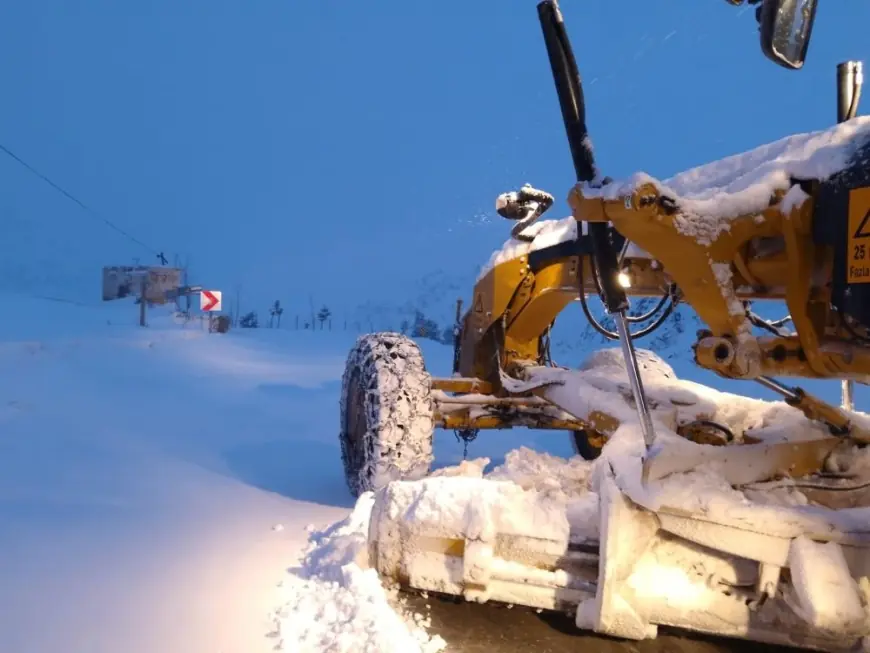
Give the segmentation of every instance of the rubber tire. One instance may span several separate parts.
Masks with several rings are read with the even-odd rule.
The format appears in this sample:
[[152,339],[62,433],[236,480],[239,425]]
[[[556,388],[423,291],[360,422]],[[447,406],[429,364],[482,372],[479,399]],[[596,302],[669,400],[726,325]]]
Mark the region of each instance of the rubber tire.
[[580,456],[585,460],[592,461],[598,458],[601,453],[601,449],[594,446],[590,443],[587,432],[584,430],[568,431],[575,454]]
[[433,437],[434,431],[431,376],[427,373],[421,351],[414,341],[399,333],[386,332],[363,335],[359,338],[348,356],[342,382],[340,444],[347,487],[355,498],[368,491],[375,491],[396,480],[417,480],[429,474],[433,458]]

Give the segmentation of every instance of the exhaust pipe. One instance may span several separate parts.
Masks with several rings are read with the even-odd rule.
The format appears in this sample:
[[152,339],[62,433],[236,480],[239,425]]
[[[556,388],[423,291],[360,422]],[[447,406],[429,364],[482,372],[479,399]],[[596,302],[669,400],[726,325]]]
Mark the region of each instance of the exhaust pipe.
[[841,123],[853,119],[857,114],[863,83],[863,65],[861,61],[847,61],[837,65],[837,122]]
[[[863,65],[861,61],[846,61],[837,65],[837,123],[843,123],[856,117],[863,84]],[[854,381],[844,379],[841,383],[841,407],[850,411],[854,409]]]

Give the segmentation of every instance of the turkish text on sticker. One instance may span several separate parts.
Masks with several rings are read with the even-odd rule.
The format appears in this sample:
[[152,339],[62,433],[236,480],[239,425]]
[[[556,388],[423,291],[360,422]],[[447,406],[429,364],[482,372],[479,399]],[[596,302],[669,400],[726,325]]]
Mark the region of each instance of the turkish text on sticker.
[[870,187],[865,187],[852,190],[849,197],[848,232],[848,237],[846,257],[847,267],[847,283],[870,283]]

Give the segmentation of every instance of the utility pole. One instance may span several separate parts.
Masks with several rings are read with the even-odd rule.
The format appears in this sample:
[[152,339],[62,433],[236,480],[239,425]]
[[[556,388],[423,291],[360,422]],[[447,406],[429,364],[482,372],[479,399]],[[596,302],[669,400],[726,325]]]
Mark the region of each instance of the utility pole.
[[140,310],[139,323],[140,327],[146,327],[146,305],[147,283],[147,277],[143,275],[141,283],[140,302]]
[[[189,255],[185,257],[185,261],[182,269],[183,279],[183,285],[188,288],[189,284]],[[191,296],[188,292],[185,296],[186,309],[186,313],[189,318],[191,311]]]
[[462,309],[463,301],[460,297],[456,303],[456,312],[453,332],[454,340],[454,349],[453,372],[454,374],[458,374],[460,365],[460,347],[461,327]]

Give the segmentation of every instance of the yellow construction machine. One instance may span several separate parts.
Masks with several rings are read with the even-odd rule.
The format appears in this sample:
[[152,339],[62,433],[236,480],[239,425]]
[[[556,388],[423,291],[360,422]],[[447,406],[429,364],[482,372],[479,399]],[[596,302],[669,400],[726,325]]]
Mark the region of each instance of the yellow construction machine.
[[[870,381],[870,120],[856,116],[862,81],[860,62],[839,65],[838,124],[827,130],[799,135],[659,181],[641,173],[623,182],[603,177],[596,167],[586,124],[583,88],[556,0],[542,1],[538,13],[577,178],[567,197],[572,217],[555,221],[539,220],[555,198],[530,186],[498,197],[497,213],[516,223],[505,246],[493,255],[474,287],[468,311],[457,319],[453,376],[432,379],[416,342],[398,333],[360,336],[348,358],[342,386],[340,440],[347,483],[357,497],[375,491],[369,538],[370,564],[382,574],[412,588],[549,609],[573,610],[579,627],[635,639],[655,636],[657,624],[838,652],[870,643],[870,483],[842,459],[859,456],[870,441],[870,419],[852,408],[851,385]],[[518,426],[571,432],[581,453],[596,477],[583,492],[594,497],[593,526],[582,541],[575,536],[577,511],[542,489],[429,476],[434,428],[452,429],[462,436]],[[696,364],[722,377],[756,382],[781,395],[787,407],[765,409],[761,430],[747,429],[742,397],[672,386],[651,353],[635,349],[634,340],[650,332],[681,302],[691,307],[705,325],[693,346]],[[620,379],[556,367],[549,354],[549,336],[557,315],[576,300],[598,332],[619,343]],[[802,67],[815,15],[815,0],[763,0],[758,14],[763,52],[790,70]],[[830,404],[773,377],[841,380],[844,394],[842,406]],[[788,317],[775,321],[760,318],[751,302],[766,300],[786,306]],[[585,298],[598,295],[616,327],[611,331],[593,317]],[[628,297],[660,298],[647,315],[630,315]],[[774,439],[760,434],[774,421],[792,424]],[[786,486],[795,491],[788,505],[776,504],[774,494]]]
[[[768,387],[839,437],[870,443],[870,435],[844,410],[772,379],[776,376],[843,379],[846,409],[851,408],[851,383],[870,381],[870,260],[864,250],[870,238],[870,174],[859,134],[854,140],[853,162],[826,179],[806,178],[786,180],[768,196],[723,204],[697,216],[698,208],[650,179],[620,184],[598,175],[587,131],[582,86],[557,4],[542,2],[538,10],[578,180],[567,198],[577,225],[560,223],[557,234],[529,235],[555,198],[529,186],[497,198],[497,213],[516,222],[508,248],[475,284],[470,308],[458,323],[453,378],[422,379],[413,387],[400,387],[416,377],[406,372],[426,370],[415,343],[394,333],[362,336],[349,358],[343,386],[341,443],[347,479],[354,494],[380,487],[388,480],[418,478],[429,471],[432,424],[471,439],[480,430],[520,426],[571,431],[578,451],[592,459],[621,422],[601,409],[573,416],[546,398],[547,384],[514,393],[509,382],[524,379],[524,370],[549,364],[549,335],[558,313],[577,300],[597,332],[620,342],[626,361],[631,393],[648,447],[655,436],[632,341],[660,326],[680,301],[689,304],[706,326],[693,347],[696,364],[729,379],[751,379]],[[763,52],[772,60],[788,68],[802,67],[815,15],[815,1],[767,0],[758,10]],[[839,67],[838,121],[846,123],[855,117],[862,82],[861,63],[851,61]],[[678,425],[678,431],[696,441],[725,443],[734,439],[727,426],[702,419]],[[795,332],[786,332],[783,321],[767,322],[752,312],[750,302],[757,300],[784,301]],[[599,295],[616,326],[616,332],[607,331],[588,310],[586,295]],[[653,310],[643,316],[630,316],[627,296],[660,298]],[[389,410],[403,411],[420,422],[401,425],[401,417],[383,414]],[[632,334],[631,324],[653,320],[648,326]],[[407,437],[406,431],[426,434],[425,438]],[[401,373],[403,382],[387,380]]]

